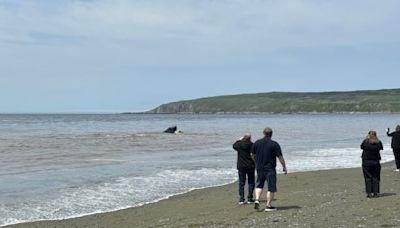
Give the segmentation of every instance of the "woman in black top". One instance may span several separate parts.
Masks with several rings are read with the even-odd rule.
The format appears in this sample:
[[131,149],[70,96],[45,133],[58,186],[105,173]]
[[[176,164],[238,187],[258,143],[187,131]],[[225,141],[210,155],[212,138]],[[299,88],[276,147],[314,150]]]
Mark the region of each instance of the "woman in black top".
[[396,131],[389,133],[390,131],[389,127],[387,130],[387,136],[392,137],[391,147],[392,147],[395,159],[396,165],[396,169],[395,171],[399,172],[400,170],[400,125],[397,125],[396,127]]
[[[383,150],[383,146],[381,141],[377,137],[376,131],[370,131],[366,139],[362,142],[361,147],[363,151],[362,156],[362,165],[365,182],[366,192],[368,198],[374,197],[378,197],[379,191],[380,193],[379,187],[381,166],[380,163],[381,158],[380,154],[380,150]],[[373,193],[373,195],[370,194]]]

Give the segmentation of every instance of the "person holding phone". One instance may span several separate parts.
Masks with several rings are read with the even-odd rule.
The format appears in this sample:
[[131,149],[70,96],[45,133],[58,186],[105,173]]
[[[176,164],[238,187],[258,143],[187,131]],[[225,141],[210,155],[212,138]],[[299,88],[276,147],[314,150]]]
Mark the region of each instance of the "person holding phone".
[[251,150],[253,143],[251,140],[251,133],[247,133],[233,144],[233,149],[237,151],[237,167],[239,179],[239,205],[245,204],[244,192],[244,188],[246,183],[246,176],[247,178],[248,186],[247,203],[250,204],[254,202],[253,195],[255,184],[255,164],[251,156]]
[[392,137],[391,147],[392,147],[396,165],[396,172],[400,172],[400,125],[397,125],[396,127],[396,131],[390,133],[390,129],[388,127],[386,132],[387,134],[387,136]]

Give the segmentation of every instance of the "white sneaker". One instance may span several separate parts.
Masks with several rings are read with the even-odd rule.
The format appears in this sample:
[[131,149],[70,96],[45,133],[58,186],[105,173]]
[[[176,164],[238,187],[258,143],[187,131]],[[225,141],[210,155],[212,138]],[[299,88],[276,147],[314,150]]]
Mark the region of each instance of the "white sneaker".
[[400,172],[400,169],[397,169],[394,171],[399,172]]
[[241,202],[240,200],[239,205],[244,205],[246,203],[242,201]]

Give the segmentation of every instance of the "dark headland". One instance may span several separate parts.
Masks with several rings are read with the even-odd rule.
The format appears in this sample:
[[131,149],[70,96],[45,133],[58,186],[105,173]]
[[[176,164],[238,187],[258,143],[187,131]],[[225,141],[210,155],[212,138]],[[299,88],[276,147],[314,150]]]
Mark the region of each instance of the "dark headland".
[[385,89],[383,90],[371,90],[338,92],[276,92],[219,96],[202,98],[198,99],[181,101],[164,104],[145,113],[162,114],[185,113],[396,113],[400,112],[400,89]]

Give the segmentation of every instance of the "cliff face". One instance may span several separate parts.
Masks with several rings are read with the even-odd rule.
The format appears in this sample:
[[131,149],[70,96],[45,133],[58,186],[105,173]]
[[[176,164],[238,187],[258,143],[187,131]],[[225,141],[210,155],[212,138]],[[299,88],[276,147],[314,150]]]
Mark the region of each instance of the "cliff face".
[[186,103],[174,102],[173,103],[165,104],[161,105],[158,107],[148,112],[153,113],[191,113],[195,112],[193,106],[194,105],[190,103]]
[[149,113],[218,113],[223,112],[227,113],[256,112],[279,113],[302,113],[357,112],[400,112],[400,89],[393,89],[389,90],[358,91],[344,92],[301,93],[293,93],[279,92],[222,96],[183,101],[164,104],[148,112]]

